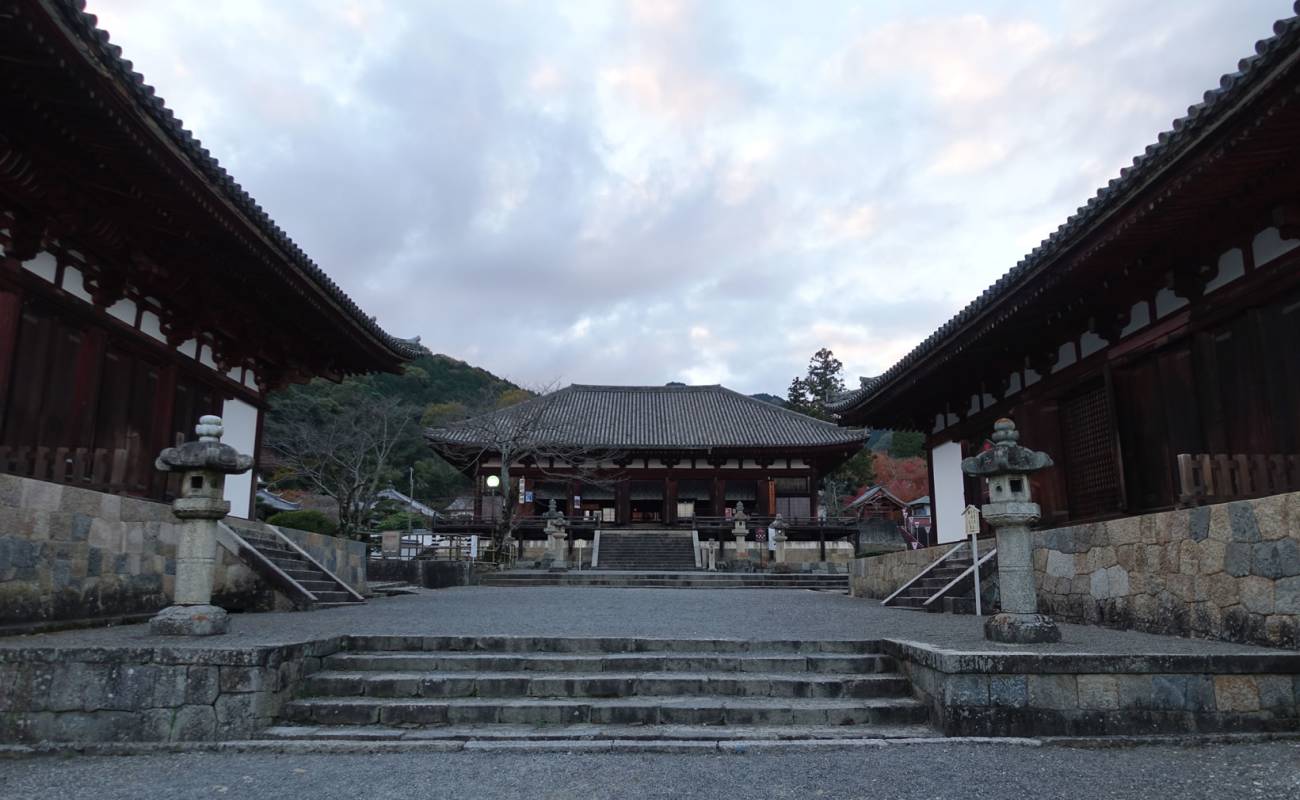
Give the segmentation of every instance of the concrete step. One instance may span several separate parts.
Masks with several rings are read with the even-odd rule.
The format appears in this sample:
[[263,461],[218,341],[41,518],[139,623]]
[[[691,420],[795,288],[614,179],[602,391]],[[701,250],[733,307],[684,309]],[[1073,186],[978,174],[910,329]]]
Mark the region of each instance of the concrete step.
[[897,666],[892,658],[880,654],[786,653],[653,652],[631,653],[478,653],[393,651],[337,653],[328,657],[325,663],[326,670],[352,672],[456,672],[467,673],[505,672],[617,673],[621,674],[650,672],[791,674],[886,673],[894,671]]
[[925,725],[849,725],[827,726],[761,725],[737,727],[686,725],[614,725],[578,724],[566,726],[493,724],[489,725],[450,725],[433,728],[394,727],[379,725],[278,725],[262,730],[262,738],[283,740],[430,741],[546,742],[555,741],[725,742],[730,741],[824,741],[866,739],[934,738],[937,731]]
[[928,720],[928,708],[912,698],[829,699],[733,697],[688,697],[667,696],[593,699],[499,698],[307,698],[288,702],[281,715],[288,722],[320,724],[365,725],[383,724],[416,726],[473,724],[572,725],[576,724],[671,725],[839,725],[918,724]]
[[423,697],[428,698],[481,697],[599,698],[672,695],[685,696],[778,697],[814,699],[900,697],[908,695],[909,684],[900,674],[878,674],[872,675],[769,673],[713,674],[701,672],[625,672],[557,673],[521,672],[401,672],[338,671],[330,669],[309,676],[303,693],[317,697]]

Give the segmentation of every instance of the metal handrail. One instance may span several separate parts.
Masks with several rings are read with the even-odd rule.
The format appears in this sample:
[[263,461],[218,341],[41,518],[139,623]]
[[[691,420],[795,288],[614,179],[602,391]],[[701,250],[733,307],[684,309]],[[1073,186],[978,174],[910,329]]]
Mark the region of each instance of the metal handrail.
[[974,564],[965,570],[923,602],[922,606],[927,607],[930,603],[944,595],[974,571],[982,566],[997,554],[997,550],[995,546],[979,559],[978,564]]
[[893,593],[881,601],[882,606],[886,604],[902,593],[927,575],[945,561],[952,557],[954,553],[966,546],[967,543],[963,540],[954,546],[919,572],[913,578],[906,582]]

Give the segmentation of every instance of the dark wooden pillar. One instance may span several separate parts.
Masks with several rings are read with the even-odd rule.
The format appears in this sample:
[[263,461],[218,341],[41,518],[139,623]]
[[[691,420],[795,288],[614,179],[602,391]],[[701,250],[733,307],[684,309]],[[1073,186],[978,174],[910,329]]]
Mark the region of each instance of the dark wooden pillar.
[[712,485],[710,498],[712,506],[712,516],[719,517],[724,516],[725,502],[725,481],[715,475],[712,477]]
[[810,514],[813,519],[817,519],[819,515],[818,491],[817,489],[819,477],[814,470],[809,477],[809,484]]
[[[13,378],[12,374],[16,360],[18,335],[22,312],[22,297],[21,290],[17,288],[0,287],[0,427],[3,427]],[[7,264],[0,269],[7,269]]]
[[674,478],[665,478],[664,483],[664,511],[662,517],[664,522],[671,525],[677,523],[677,480]]
[[631,521],[631,512],[630,481],[625,479],[616,484],[615,490],[616,500],[616,523],[622,525],[628,525]]

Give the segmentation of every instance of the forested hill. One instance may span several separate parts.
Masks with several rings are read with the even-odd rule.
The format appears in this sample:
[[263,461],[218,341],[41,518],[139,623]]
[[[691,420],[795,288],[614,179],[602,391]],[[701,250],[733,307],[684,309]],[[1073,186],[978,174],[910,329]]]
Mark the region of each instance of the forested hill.
[[488,410],[496,407],[500,398],[506,393],[519,390],[518,386],[483,369],[442,354],[434,354],[427,352],[408,364],[403,374],[378,374],[353,377],[344,382],[364,387],[382,396],[395,398],[406,404],[425,410],[431,405],[460,404],[469,412]]
[[[393,451],[380,471],[384,485],[390,482],[406,491],[409,482],[408,469],[413,469],[416,497],[432,502],[450,498],[466,490],[468,484],[464,477],[430,450],[422,437],[422,428],[481,413],[525,399],[530,393],[487,371],[451,357],[427,352],[407,364],[403,374],[378,374],[350,377],[337,384],[319,379],[276,392],[271,398],[264,445],[273,451],[279,446],[310,453],[320,442],[349,441],[347,436],[330,437],[328,432],[380,425],[379,416],[407,419]],[[277,489],[309,489],[309,483],[294,478],[286,468],[271,476]],[[321,431],[304,430],[304,423]]]

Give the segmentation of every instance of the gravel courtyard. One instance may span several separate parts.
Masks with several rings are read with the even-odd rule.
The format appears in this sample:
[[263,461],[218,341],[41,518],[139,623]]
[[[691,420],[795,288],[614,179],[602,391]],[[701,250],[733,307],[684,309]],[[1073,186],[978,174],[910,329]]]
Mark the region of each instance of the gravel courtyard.
[[0,762],[0,797],[105,800],[151,798],[311,798],[315,800],[470,798],[526,799],[693,798],[886,798],[893,800],[1019,797],[1058,800],[1177,798],[1181,800],[1300,797],[1300,744],[1276,742],[1198,747],[1143,747],[1094,750],[990,744],[941,744],[903,745],[847,751],[759,752],[740,754],[632,754],[594,755],[493,753],[345,755],[181,754],[62,759],[49,757]]
[[989,643],[982,637],[982,620],[969,616],[924,613],[881,607],[878,602],[832,593],[798,590],[623,589],[570,587],[465,587],[373,600],[364,605],[316,611],[234,615],[230,635],[198,640],[150,636],[146,624],[0,638],[0,647],[155,646],[204,648],[289,643],[345,634],[591,636],[621,636],[738,639],[902,639],[920,641],[950,649],[983,652],[1137,653],[1153,654],[1270,652],[1264,648],[1112,630],[1092,626],[1062,625],[1062,642],[1046,645],[1012,646]]

